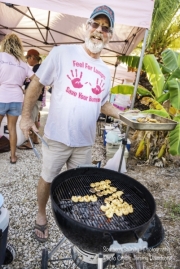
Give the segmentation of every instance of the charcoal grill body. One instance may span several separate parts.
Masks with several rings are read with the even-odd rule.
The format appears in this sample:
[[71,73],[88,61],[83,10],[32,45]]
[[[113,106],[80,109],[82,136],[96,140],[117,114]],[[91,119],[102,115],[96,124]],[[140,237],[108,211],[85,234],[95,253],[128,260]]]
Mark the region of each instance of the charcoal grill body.
[[[51,185],[51,203],[54,216],[58,226],[67,239],[75,245],[83,250],[95,253],[99,253],[102,251],[107,252],[114,239],[116,240],[121,244],[132,242],[137,242],[137,239],[142,237],[147,229],[155,214],[156,208],[155,202],[153,197],[149,191],[144,186],[134,179],[126,175],[108,169],[98,168],[89,168],[79,168],[68,170],[58,175],[53,181]],[[121,218],[117,219],[116,223],[124,222],[122,228],[110,225],[112,220],[108,220],[104,215],[104,226],[100,227],[93,227],[87,222],[82,223],[81,220],[75,220],[71,214],[71,206],[69,207],[67,215],[66,210],[61,209],[59,205],[60,200],[64,198],[66,199],[74,194],[73,190],[75,185],[77,190],[81,187],[78,182],[88,179],[88,182],[110,179],[114,185],[122,187],[127,196],[129,195],[128,199],[133,198],[132,203],[134,208],[134,212],[130,217],[124,217],[123,222]],[[72,191],[64,189],[64,184],[68,183],[70,180],[72,185]],[[60,198],[57,199],[57,188],[60,193]],[[137,198],[137,204],[134,200],[134,197]],[[130,194],[126,193],[129,189]],[[135,214],[137,210],[139,213]],[[143,205],[141,208],[141,202]],[[98,215],[98,212],[94,213]],[[86,181],[85,185],[87,185]]]

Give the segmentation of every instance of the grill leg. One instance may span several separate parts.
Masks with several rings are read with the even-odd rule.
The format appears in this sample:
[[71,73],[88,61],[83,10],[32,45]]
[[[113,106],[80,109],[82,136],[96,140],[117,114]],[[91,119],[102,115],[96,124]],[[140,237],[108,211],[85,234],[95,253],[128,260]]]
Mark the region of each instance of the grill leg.
[[48,250],[47,249],[43,249],[42,252],[42,258],[41,265],[41,269],[47,269],[48,267]]
[[97,269],[103,269],[103,254],[99,254],[98,261],[98,265]]
[[63,244],[66,239],[66,237],[63,237],[60,241],[53,249],[49,254],[48,257],[49,260],[55,252],[60,248],[61,244]]

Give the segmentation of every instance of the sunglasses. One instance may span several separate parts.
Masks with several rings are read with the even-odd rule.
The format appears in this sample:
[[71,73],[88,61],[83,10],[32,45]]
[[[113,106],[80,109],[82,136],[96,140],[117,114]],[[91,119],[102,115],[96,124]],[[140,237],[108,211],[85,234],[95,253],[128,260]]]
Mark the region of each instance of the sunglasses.
[[100,25],[100,24],[96,22],[91,20],[91,21],[88,22],[88,24],[90,24],[92,28],[96,29],[100,27],[98,26],[101,26],[101,28],[104,33],[108,33],[112,32],[112,28],[107,26]]

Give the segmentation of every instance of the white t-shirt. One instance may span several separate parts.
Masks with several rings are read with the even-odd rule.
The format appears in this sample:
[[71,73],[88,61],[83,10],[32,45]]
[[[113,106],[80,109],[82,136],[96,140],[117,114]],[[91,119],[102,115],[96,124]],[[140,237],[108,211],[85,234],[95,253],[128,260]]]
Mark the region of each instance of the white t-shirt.
[[94,59],[87,54],[81,45],[62,45],[53,48],[48,56],[41,65],[36,74],[40,81],[44,85],[53,85],[52,89],[50,109],[44,131],[47,138],[57,141],[72,147],[90,146],[95,142],[96,126],[96,122],[99,116],[101,107],[108,100],[111,80],[110,77],[110,72],[108,68],[101,59]]
[[14,56],[4,52],[0,52],[0,102],[2,103],[19,102],[23,102],[23,97],[22,86],[26,77],[31,77],[34,73],[30,67],[24,62],[22,60],[18,61]]

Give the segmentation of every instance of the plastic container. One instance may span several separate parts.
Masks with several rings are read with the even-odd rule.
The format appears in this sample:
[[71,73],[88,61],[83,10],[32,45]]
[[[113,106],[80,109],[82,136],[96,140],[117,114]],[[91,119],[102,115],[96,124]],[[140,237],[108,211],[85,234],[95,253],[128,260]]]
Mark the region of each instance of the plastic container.
[[[119,147],[123,147],[122,146],[121,142],[115,144],[107,143],[106,144],[106,157],[108,161],[111,157],[112,158],[119,148]],[[129,156],[129,152],[127,148],[127,147],[126,145],[124,152],[124,157],[127,164],[127,160]]]
[[119,143],[106,143],[106,151],[111,150],[112,150],[116,151],[119,147],[121,143],[122,142],[117,142]]
[[105,125],[104,127],[105,129],[103,131],[103,145],[106,146],[106,143],[118,143],[120,141],[120,137],[118,137],[122,134],[121,133],[120,129],[116,126],[109,125]]
[[[18,146],[25,142],[25,140],[26,140],[24,135],[19,126],[19,121],[20,123],[21,116],[19,116],[16,124],[17,140],[17,146]],[[5,115],[1,123],[0,130],[0,137],[4,135],[5,136],[9,139],[9,133],[7,125],[7,118]]]

